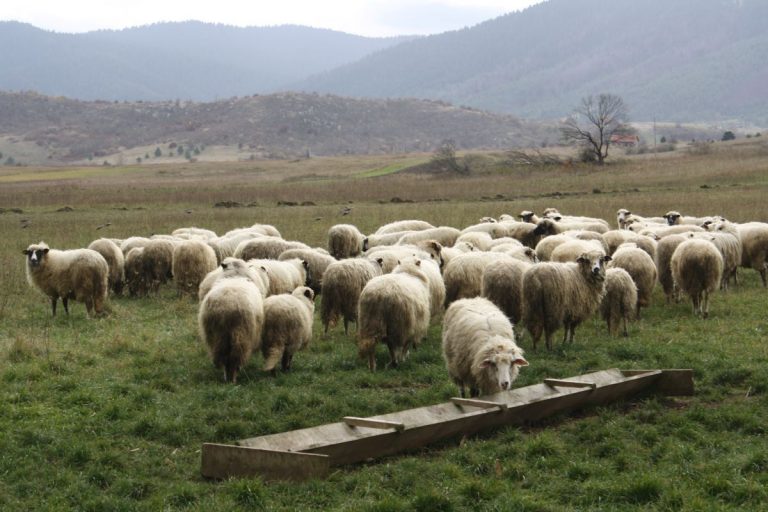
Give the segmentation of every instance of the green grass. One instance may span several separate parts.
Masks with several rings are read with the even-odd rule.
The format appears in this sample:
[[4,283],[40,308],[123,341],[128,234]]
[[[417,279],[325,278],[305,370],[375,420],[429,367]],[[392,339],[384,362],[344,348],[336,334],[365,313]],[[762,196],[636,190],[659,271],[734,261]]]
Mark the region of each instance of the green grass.
[[405,161],[370,170],[363,171],[355,175],[358,178],[370,178],[384,176],[396,173],[424,162],[424,159],[410,159]]
[[[334,422],[346,415],[369,416],[445,401],[456,394],[441,357],[439,324],[400,369],[371,372],[357,357],[353,340],[338,329],[325,339],[317,321],[312,345],[294,358],[294,371],[273,378],[262,373],[260,355],[249,362],[237,386],[223,384],[197,334],[195,301],[178,298],[170,286],[148,299],[112,298],[107,319],[87,320],[83,304],[73,304],[70,316],[50,317],[49,303],[26,284],[21,249],[41,239],[56,247],[81,247],[102,235],[121,237],[170,231],[186,224],[222,231],[259,221],[275,224],[285,237],[323,246],[328,226],[351,221],[367,232],[392,219],[411,217],[457,226],[472,224],[481,216],[554,205],[572,213],[597,214],[611,220],[618,205],[630,203],[641,213],[677,203],[693,213],[720,212],[740,220],[764,215],[764,186],[735,191],[727,183],[758,183],[768,168],[768,159],[742,159],[728,179],[720,176],[732,156],[710,161],[686,157],[653,166],[640,192],[627,193],[645,163],[627,162],[608,170],[540,171],[540,180],[520,180],[523,171],[513,169],[485,179],[436,181],[397,173],[372,179],[376,190],[359,192],[351,216],[340,217],[336,200],[317,200],[317,206],[280,208],[267,204],[258,207],[223,210],[197,200],[183,178],[163,184],[131,184],[136,201],[106,200],[124,191],[108,182],[80,182],[69,197],[74,212],[54,212],[61,204],[56,186],[28,184],[26,189],[0,190],[1,206],[24,205],[24,215],[1,214],[0,274],[0,510],[518,510],[522,511],[601,510],[756,510],[768,508],[768,319],[765,314],[766,294],[755,271],[742,270],[740,287],[713,297],[708,321],[693,318],[688,303],[666,305],[659,289],[641,321],[630,325],[630,338],[611,339],[596,319],[578,328],[574,345],[533,352],[528,336],[520,342],[530,362],[514,386],[537,383],[546,377],[566,377],[604,368],[693,368],[697,394],[687,398],[645,397],[550,418],[540,423],[439,443],[410,453],[337,469],[325,480],[300,483],[266,483],[256,478],[210,482],[200,477],[200,449],[203,442],[231,443],[239,439]],[[242,186],[244,195],[296,193],[292,186],[254,181]],[[435,193],[435,186],[458,191],[446,202],[418,201]],[[395,184],[417,203],[387,203]],[[540,197],[554,182],[560,191],[582,191],[577,196]],[[496,191],[528,198],[480,200],[479,195],[494,197]],[[386,362],[385,349],[379,347],[379,366]],[[703,181],[718,186],[701,190]],[[681,169],[676,182],[668,175]]]

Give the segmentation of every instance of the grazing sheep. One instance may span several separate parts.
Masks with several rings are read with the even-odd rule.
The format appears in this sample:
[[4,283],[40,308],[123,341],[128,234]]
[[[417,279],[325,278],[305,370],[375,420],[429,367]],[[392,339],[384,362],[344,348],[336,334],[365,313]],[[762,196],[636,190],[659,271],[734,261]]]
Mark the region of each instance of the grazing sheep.
[[657,269],[654,260],[644,251],[632,243],[625,243],[618,248],[612,256],[612,260],[608,265],[609,268],[621,268],[628,272],[632,278],[637,288],[637,306],[636,317],[640,319],[640,308],[650,306],[653,289],[657,279]]
[[326,335],[330,327],[335,327],[339,317],[343,317],[345,335],[347,335],[349,322],[357,322],[358,303],[361,292],[369,280],[382,274],[381,263],[366,259],[348,259],[331,263],[327,268],[324,275],[322,285],[323,291],[321,301],[321,319]]
[[442,246],[453,246],[460,234],[459,230],[455,228],[447,226],[440,226],[442,227],[432,228],[405,234],[396,242],[399,245],[417,244],[421,242],[433,240],[437,242]]
[[[610,230],[610,224],[603,219],[591,217],[566,215],[562,214],[554,208],[548,208],[544,210],[544,218],[555,220],[560,226],[570,226],[563,229],[582,229],[595,231],[601,233]],[[588,227],[575,227],[577,226],[590,226]]]
[[125,258],[127,256],[131,249],[143,247],[147,245],[150,241],[150,239],[145,237],[131,237],[124,239],[120,246],[120,248]]
[[606,244],[606,250],[607,254],[612,255],[621,244],[629,242],[634,243],[641,249],[648,253],[651,258],[655,260],[657,243],[655,239],[650,237],[639,235],[628,230],[612,230],[603,234],[603,239]]
[[728,232],[735,235],[741,240],[742,246],[742,257],[741,266],[747,268],[751,268],[759,272],[764,287],[768,286],[767,272],[768,268],[768,224],[760,222],[754,222],[739,224],[723,221],[718,221],[708,226],[708,229],[713,232]]
[[491,263],[484,268],[482,279],[481,295],[495,304],[509,319],[515,327],[521,321],[523,310],[523,275],[534,264],[514,259],[503,259]]
[[215,252],[217,259],[217,263],[221,263],[226,257],[233,257],[238,246],[244,241],[267,236],[262,234],[249,231],[242,231],[242,232],[222,237],[216,239],[208,240],[207,242]]
[[539,261],[535,250],[528,247],[511,244],[502,244],[492,248],[490,252],[500,252],[520,261],[528,263],[536,263]]
[[720,231],[715,231],[704,233],[689,233],[687,237],[707,240],[713,243],[721,253],[724,263],[722,280],[720,288],[724,290],[728,290],[728,284],[731,277],[736,283],[736,274],[738,266],[742,263],[743,254],[743,246],[740,239],[731,233]]
[[328,232],[328,249],[331,256],[338,260],[358,256],[362,251],[364,236],[354,225],[348,224],[338,224],[331,227]]
[[512,258],[504,253],[496,252],[481,252],[477,251],[460,255],[450,261],[444,269],[443,276],[446,289],[446,307],[456,300],[463,298],[471,298],[480,296],[482,287],[482,277],[486,266],[495,261]]
[[146,284],[147,290],[155,293],[159,290],[159,286],[171,280],[173,276],[172,271],[173,252],[175,243],[165,240],[150,240],[144,247],[141,260],[142,262],[142,276]]
[[423,259],[431,259],[432,255],[428,252],[423,250],[419,247],[410,245],[404,246],[396,245],[398,246],[380,246],[373,248],[366,253],[366,258],[375,262],[379,262],[382,268],[382,273],[391,273],[401,260],[411,257],[415,257]]
[[723,258],[719,251],[711,242],[694,239],[690,239],[681,243],[675,250],[671,259],[672,276],[677,286],[691,298],[694,314],[707,319],[708,315],[709,297],[720,285],[723,272]]
[[557,234],[542,238],[535,246],[535,251],[539,261],[551,261],[553,251],[560,245],[572,240],[572,238],[565,234]]
[[414,257],[410,257],[403,260],[403,263],[419,263],[422,271],[426,275],[428,279],[430,299],[430,314],[433,321],[439,318],[443,312],[446,292],[443,278],[438,263],[431,259],[426,259]]
[[247,261],[253,259],[269,259],[276,260],[280,254],[290,249],[311,249],[306,244],[296,241],[287,241],[281,238],[268,236],[246,240],[239,244],[233,256]]
[[419,220],[402,220],[400,221],[396,221],[379,227],[374,234],[379,235],[408,231],[419,231],[433,228],[436,227],[427,222]]
[[262,295],[254,283],[244,278],[219,279],[205,296],[200,304],[198,315],[198,321],[200,336],[206,344],[214,364],[218,368],[223,368],[225,382],[230,381],[235,385],[239,371],[249,360],[253,351],[258,349],[261,345],[264,314]]
[[524,303],[523,322],[532,336],[534,349],[543,332],[547,348],[552,349],[552,337],[555,331],[563,325],[565,329],[563,341],[573,342],[575,330],[582,321],[592,316],[599,306],[604,293],[605,265],[612,258],[597,250],[581,255],[575,263],[542,263],[531,267],[523,276],[523,297]]
[[284,261],[298,258],[308,263],[308,276],[307,285],[317,294],[322,293],[322,282],[324,274],[328,266],[336,260],[329,254],[321,252],[316,249],[290,249],[280,254],[277,261]]
[[364,252],[366,252],[375,247],[382,246],[390,246],[396,244],[403,236],[415,232],[413,231],[399,231],[397,232],[393,232],[381,234],[371,234],[364,238],[362,248]]
[[199,286],[198,294],[198,298],[201,302],[203,299],[218,280],[236,277],[245,278],[254,283],[261,293],[263,297],[267,297],[269,290],[269,278],[266,268],[262,267],[253,267],[249,265],[244,261],[233,257],[226,257],[217,268],[207,274]]
[[186,240],[175,245],[172,255],[172,272],[179,295],[187,294],[196,295],[201,283],[208,273],[216,269],[217,261],[215,252],[207,243],[201,240]]
[[430,320],[429,279],[422,270],[420,261],[402,263],[390,274],[375,277],[368,282],[361,292],[358,307],[359,324],[357,345],[360,357],[368,360],[369,369],[374,372],[376,368],[375,351],[376,345],[380,342],[387,344],[390,355],[390,366],[397,367],[406,357],[411,346],[415,346],[426,336]]
[[131,297],[141,297],[146,296],[148,292],[146,279],[143,274],[143,259],[144,247],[134,247],[126,253],[124,266],[125,284]]
[[314,292],[309,287],[298,287],[290,294],[282,294],[269,297],[264,301],[264,319],[261,350],[264,358],[264,370],[273,372],[279,361],[283,371],[290,371],[293,355],[308,346],[312,338],[312,326],[314,311]]
[[592,251],[597,251],[606,254],[602,246],[598,241],[592,240],[587,240],[571,239],[557,246],[552,252],[551,257],[551,261],[556,262],[575,262],[584,253]]
[[453,247],[443,247],[441,251],[441,258],[443,262],[442,269],[445,269],[448,263],[458,255],[474,251],[476,250],[473,244],[468,242],[458,241]]
[[[505,227],[507,231],[507,236],[515,239],[519,241],[524,245],[534,249],[544,235],[556,234],[543,227],[539,228],[539,224],[533,224],[525,222],[505,221],[498,223]],[[554,221],[547,221],[554,225]]]
[[638,296],[637,286],[628,272],[622,268],[607,268],[605,282],[605,294],[602,299],[600,309],[601,316],[606,322],[609,335],[618,336],[619,323],[623,323],[623,336],[628,337],[627,323],[634,318],[635,311],[639,310],[637,302]]
[[184,228],[175,229],[171,234],[175,236],[186,235],[190,235],[198,237],[205,239],[214,239],[218,237],[216,233],[211,230],[193,227],[188,227]]
[[449,375],[459,388],[461,396],[465,397],[467,387],[471,397],[492,394],[509,389],[519,373],[519,367],[528,365],[522,350],[516,345],[512,326],[507,318],[493,303],[483,298],[461,299],[454,302],[446,312],[443,324],[442,349]]
[[94,250],[103,256],[109,267],[109,276],[108,281],[109,287],[115,295],[121,295],[125,277],[124,268],[125,262],[124,255],[119,246],[109,239],[101,238],[91,242],[87,249]]
[[507,229],[503,223],[480,223],[478,224],[472,225],[465,228],[460,232],[461,235],[478,232],[489,234],[493,239],[509,236]]
[[309,266],[307,262],[297,258],[280,261],[272,259],[255,259],[247,260],[247,264],[255,269],[262,267],[265,269],[269,278],[269,291],[268,295],[275,295],[285,293],[290,293],[296,288],[302,286],[306,286],[311,279],[309,275]]
[[53,316],[55,316],[58,299],[61,298],[66,313],[68,314],[68,301],[72,299],[85,303],[88,315],[92,317],[103,315],[108,291],[109,266],[103,256],[94,250],[88,249],[60,250],[52,249],[42,241],[38,244],[33,244],[23,251],[26,257],[26,274],[29,284],[38,289],[50,298]]
[[[487,251],[491,249],[493,240],[492,236],[489,233],[478,231],[470,232],[462,234],[457,238],[456,242],[465,242],[469,243],[478,250],[483,251]],[[507,237],[503,238],[507,240],[513,240],[519,244],[518,240]]]
[[666,298],[666,303],[669,304],[673,301],[679,302],[679,292],[672,275],[671,259],[674,252],[681,243],[687,240],[686,235],[677,234],[664,237],[658,242],[655,261],[657,269],[658,280],[661,285]]

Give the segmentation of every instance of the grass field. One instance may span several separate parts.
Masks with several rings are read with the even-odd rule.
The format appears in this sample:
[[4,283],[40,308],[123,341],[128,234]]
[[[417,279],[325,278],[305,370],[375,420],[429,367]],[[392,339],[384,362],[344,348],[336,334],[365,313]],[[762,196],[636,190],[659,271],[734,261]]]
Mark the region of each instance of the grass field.
[[[295,357],[293,371],[273,378],[260,372],[261,356],[251,360],[237,386],[223,384],[196,332],[196,302],[178,298],[171,287],[148,299],[111,298],[109,317],[88,321],[83,304],[71,306],[71,315],[51,318],[49,302],[26,284],[22,248],[42,239],[55,248],[80,248],[99,236],[120,237],[169,232],[176,227],[196,225],[220,232],[258,222],[275,224],[286,238],[323,246],[329,226],[350,221],[366,233],[391,220],[413,217],[460,228],[482,217],[557,206],[562,212],[600,216],[612,222],[620,206],[651,216],[674,208],[686,214],[721,214],[735,221],[768,220],[768,151],[762,144],[715,144],[709,153],[623,160],[603,169],[577,167],[529,168],[492,167],[463,178],[397,172],[423,156],[346,157],[283,162],[200,163],[104,170],[50,169],[0,170],[0,208],[21,208],[24,213],[0,213],[0,391],[0,510],[504,510],[537,511],[591,510],[768,510],[768,342],[767,294],[754,270],[740,270],[741,286],[713,297],[708,321],[693,318],[688,302],[667,306],[659,289],[641,321],[631,325],[629,339],[611,339],[596,319],[579,327],[574,345],[533,352],[528,337],[520,341],[529,361],[515,387],[606,368],[694,368],[697,394],[689,398],[648,397],[552,418],[546,422],[427,447],[414,453],[338,469],[327,480],[293,484],[246,479],[211,482],[200,477],[200,449],[202,442],[223,442],[337,421],[344,415],[369,416],[445,401],[456,393],[439,354],[440,326],[432,326],[428,339],[399,369],[370,373],[340,329],[323,339],[318,321],[312,346]],[[257,206],[225,209],[212,206],[223,199]],[[277,206],[278,200],[312,204],[292,207]],[[341,206],[353,206],[350,216],[340,216]]]

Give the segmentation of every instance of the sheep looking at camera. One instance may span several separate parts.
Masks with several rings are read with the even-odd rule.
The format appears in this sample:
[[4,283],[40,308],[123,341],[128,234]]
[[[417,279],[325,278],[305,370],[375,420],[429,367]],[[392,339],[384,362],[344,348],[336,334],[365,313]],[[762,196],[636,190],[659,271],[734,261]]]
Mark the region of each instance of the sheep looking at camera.
[[495,393],[509,389],[519,373],[519,368],[528,364],[523,355],[523,350],[516,345],[512,325],[504,314],[491,302],[483,298],[457,300],[451,305],[446,312],[443,324],[442,345],[443,354],[450,377],[458,386],[462,397],[466,396],[466,387],[471,397]]
[[66,313],[68,314],[68,301],[72,299],[85,304],[89,316],[99,316],[103,314],[108,291],[109,266],[103,256],[94,250],[88,249],[60,250],[52,249],[42,241],[37,244],[33,244],[23,251],[26,257],[26,274],[29,284],[38,289],[50,298],[53,316],[55,316],[58,299],[61,298]]

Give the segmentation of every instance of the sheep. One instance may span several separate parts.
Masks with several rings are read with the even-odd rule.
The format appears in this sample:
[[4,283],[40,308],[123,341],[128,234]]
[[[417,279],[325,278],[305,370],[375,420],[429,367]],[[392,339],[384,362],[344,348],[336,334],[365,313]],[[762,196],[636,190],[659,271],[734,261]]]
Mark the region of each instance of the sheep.
[[380,246],[373,248],[366,253],[366,258],[374,262],[378,262],[382,269],[382,273],[391,273],[401,260],[410,257],[415,257],[425,259],[431,259],[432,255],[418,247],[417,246]]
[[628,230],[611,230],[602,235],[603,239],[606,244],[606,250],[607,254],[612,255],[621,244],[628,242],[635,243],[641,249],[648,253],[655,261],[657,244],[656,240],[650,237],[639,235]]
[[108,285],[115,295],[121,295],[125,278],[124,266],[125,264],[123,251],[111,240],[103,238],[92,241],[88,248],[94,250],[103,256],[109,267],[109,272]]
[[600,315],[606,322],[609,334],[615,337],[618,333],[619,323],[623,323],[623,336],[628,337],[627,323],[634,318],[635,313],[638,309],[638,289],[630,274],[622,268],[607,268],[605,279],[605,294],[602,299],[600,307]]
[[539,261],[535,251],[529,247],[519,246],[512,244],[502,244],[492,248],[490,252],[499,252],[507,255],[517,260],[528,263],[536,263]]
[[[537,231],[539,225],[524,222],[504,221],[499,223],[507,229],[507,236],[516,239],[526,246],[534,248],[544,235],[555,234],[550,232],[545,233],[544,228]],[[555,222],[547,221],[553,224]]]
[[669,211],[662,217],[665,219],[669,226],[682,225],[691,225],[700,226],[710,219],[710,217],[700,217],[682,216],[679,212],[675,211]]
[[358,256],[362,251],[363,241],[365,237],[354,225],[348,224],[338,224],[331,227],[328,232],[328,247],[329,253],[337,260]]
[[267,236],[262,234],[248,231],[242,231],[242,232],[206,241],[208,244],[214,250],[217,259],[217,263],[221,263],[226,257],[233,257],[238,246],[244,241]]
[[620,230],[626,230],[631,222],[645,222],[661,224],[666,224],[666,220],[662,217],[644,217],[634,214],[626,209],[622,208],[617,211],[617,225]]
[[144,246],[141,259],[142,265],[142,277],[145,281],[147,290],[157,292],[161,284],[165,284],[173,277],[172,270],[173,252],[175,244],[167,240],[151,240]]
[[262,295],[254,283],[245,278],[235,277],[236,278],[218,280],[201,301],[198,313],[198,325],[201,338],[206,344],[215,367],[223,369],[225,382],[230,381],[236,385],[238,374],[243,366],[248,362],[254,350],[258,350],[261,344],[264,321],[264,311]]
[[453,259],[457,256],[465,253],[475,251],[474,245],[468,242],[459,241],[452,247],[443,247],[441,251],[441,258],[443,262],[442,269]]
[[218,280],[236,277],[245,278],[254,283],[261,293],[263,297],[267,297],[269,290],[269,278],[266,268],[262,267],[254,267],[248,264],[243,260],[231,257],[226,257],[217,268],[208,273],[199,285],[198,294],[198,298],[201,302],[203,299]]
[[738,266],[742,263],[743,254],[743,246],[740,239],[732,233],[721,231],[714,231],[705,233],[689,233],[687,237],[707,240],[713,243],[718,249],[722,255],[724,264],[722,280],[720,288],[724,290],[728,290],[728,284],[731,277],[736,281],[736,274]]
[[420,242],[432,240],[436,241],[442,246],[453,246],[460,234],[458,229],[447,226],[441,226],[436,228],[432,228],[405,234],[395,243],[401,245],[416,244]]
[[670,304],[674,299],[675,303],[679,301],[679,291],[672,276],[671,259],[674,252],[678,245],[679,245],[687,239],[684,235],[678,234],[674,234],[663,238],[658,242],[657,246],[655,262],[657,269],[657,275],[658,281],[661,285],[666,298],[666,303]]
[[460,234],[463,235],[469,233],[480,232],[489,234],[494,239],[508,236],[508,231],[503,223],[481,223],[469,226],[461,230]]
[[[586,229],[602,233],[610,229],[610,224],[603,219],[591,217],[564,215],[559,212],[554,208],[546,208],[542,217],[554,220],[559,224],[572,226],[566,229]],[[588,227],[574,227],[579,225]]]
[[201,238],[206,239],[214,239],[218,237],[216,233],[210,230],[194,227],[188,227],[184,228],[179,228],[173,231],[171,235],[177,236],[182,235],[190,235]]
[[[473,247],[481,251],[487,251],[491,249],[493,240],[492,236],[488,233],[477,231],[469,232],[462,234],[457,238],[456,242],[466,242],[472,244]],[[509,240],[508,236],[503,238]],[[519,243],[516,239],[511,239],[514,240]]]
[[709,314],[709,297],[720,285],[723,272],[723,258],[717,248],[710,242],[704,240],[688,239],[680,244],[675,250],[671,259],[672,276],[677,286],[691,298],[694,314],[707,318]]
[[56,316],[57,299],[61,298],[66,314],[69,314],[67,302],[71,299],[85,303],[88,317],[104,315],[104,307],[108,291],[109,268],[106,260],[100,253],[91,249],[58,250],[51,249],[43,241],[31,245],[22,252],[26,257],[26,276],[29,284],[51,298],[52,316]]
[[283,371],[289,371],[294,354],[308,346],[312,339],[312,327],[314,311],[314,301],[315,295],[312,289],[308,287],[298,287],[290,294],[284,294],[269,296],[264,302],[264,319],[261,350],[264,360],[263,370],[274,372],[279,361]]
[[126,253],[124,266],[125,284],[131,297],[144,296],[147,294],[147,283],[143,271],[143,259],[144,247],[134,247]]
[[548,236],[543,238],[536,244],[535,249],[536,254],[539,261],[551,261],[551,255],[555,248],[562,244],[572,240],[567,234],[557,234],[556,235]]
[[524,245],[518,240],[514,238],[510,237],[500,237],[502,238],[493,239],[490,241],[488,250],[491,250],[495,247],[502,245],[507,246],[514,245],[520,247],[524,247]]
[[628,272],[632,278],[637,288],[637,303],[636,318],[640,318],[640,308],[650,306],[653,289],[657,279],[657,269],[654,260],[644,251],[632,243],[625,243],[620,246],[612,256],[612,261],[608,264],[608,268],[622,268]]
[[267,236],[271,236],[281,238],[282,236],[278,229],[272,225],[266,224],[256,223],[249,227],[248,229],[255,231],[260,232]]
[[289,249],[301,248],[302,250],[311,248],[302,242],[294,241],[287,241],[277,237],[269,236],[242,241],[237,247],[233,256],[247,261],[253,259],[269,259],[276,260],[281,253]]
[[145,237],[131,237],[124,239],[120,246],[120,248],[125,258],[127,256],[131,249],[135,248],[144,247],[148,242],[149,244],[150,239]]
[[645,236],[649,236],[658,240],[667,236],[674,234],[679,234],[691,232],[703,232],[705,230],[699,226],[688,224],[669,226],[635,228],[636,224],[630,225],[630,230],[631,230]]
[[371,234],[364,238],[362,248],[364,252],[368,251],[372,248],[385,245],[387,246],[396,244],[404,235],[416,232],[414,231],[396,231],[398,232],[393,232],[381,234]]
[[715,232],[721,232],[730,233],[739,238],[742,244],[742,255],[741,266],[747,268],[751,268],[759,272],[764,287],[768,286],[767,274],[768,264],[768,224],[760,222],[753,222],[741,224],[732,223],[727,221],[717,221],[708,225],[708,230]]
[[556,262],[575,262],[584,252],[597,251],[606,254],[602,246],[598,241],[592,240],[587,240],[571,239],[555,247],[551,254],[551,261]]
[[317,294],[322,293],[322,282],[324,274],[328,266],[336,260],[329,254],[321,252],[316,249],[289,249],[279,255],[278,261],[284,261],[298,258],[307,262],[308,268],[308,276],[307,285]]
[[374,234],[379,235],[387,234],[406,231],[419,231],[433,228],[436,227],[426,221],[416,220],[403,220],[397,221],[379,227]]
[[524,210],[519,214],[519,218],[520,218],[522,222],[536,224],[541,220],[534,212],[528,210]]
[[581,255],[575,263],[542,263],[533,266],[523,275],[523,298],[524,304],[523,323],[532,335],[534,350],[543,331],[548,349],[552,349],[552,335],[562,325],[565,329],[563,341],[573,342],[575,330],[581,322],[592,315],[597,309],[604,293],[605,265],[612,258],[599,251],[592,251]]
[[446,291],[444,282],[438,263],[431,259],[422,259],[415,257],[404,258],[403,263],[414,263],[419,262],[422,271],[427,276],[428,280],[430,299],[430,310],[431,320],[433,321],[439,318],[443,311]]
[[175,245],[172,255],[172,272],[179,295],[187,294],[196,295],[201,283],[208,273],[216,269],[217,265],[217,260],[215,252],[208,244],[201,240],[186,240]]
[[483,272],[486,266],[495,261],[512,258],[504,253],[494,252],[470,252],[456,257],[449,262],[444,269],[443,276],[446,288],[446,295],[445,304],[447,308],[456,299],[478,297],[481,293]]
[[296,288],[300,286],[306,286],[311,279],[309,269],[309,265],[306,261],[296,258],[293,259],[280,261],[272,259],[255,259],[247,260],[247,264],[254,269],[265,268],[269,278],[269,290],[268,295],[273,295],[285,293],[290,293]]
[[321,320],[326,336],[329,329],[335,326],[339,317],[343,317],[345,335],[348,335],[348,327],[350,322],[357,322],[357,313],[359,297],[363,289],[369,280],[382,274],[381,262],[371,261],[364,259],[348,259],[332,263],[328,266],[324,275],[322,285],[323,292],[321,299]]
[[360,358],[367,359],[370,371],[376,370],[375,349],[378,342],[383,342],[388,346],[390,355],[390,367],[396,367],[402,363],[412,345],[415,346],[426,336],[430,321],[429,279],[422,270],[420,261],[402,263],[392,273],[375,277],[367,283],[361,292],[358,307],[359,326],[357,342]]
[[443,322],[442,349],[443,355],[449,375],[459,388],[461,397],[465,397],[467,387],[471,397],[491,394],[507,390],[518,376],[520,367],[528,365],[523,350],[516,345],[512,326],[507,318],[493,303],[483,298],[461,299],[453,303],[447,311]]
[[486,266],[482,274],[481,296],[486,298],[492,302],[507,316],[514,326],[518,325],[522,318],[523,304],[522,285],[524,273],[534,264],[514,259],[503,259],[491,263]]

